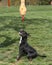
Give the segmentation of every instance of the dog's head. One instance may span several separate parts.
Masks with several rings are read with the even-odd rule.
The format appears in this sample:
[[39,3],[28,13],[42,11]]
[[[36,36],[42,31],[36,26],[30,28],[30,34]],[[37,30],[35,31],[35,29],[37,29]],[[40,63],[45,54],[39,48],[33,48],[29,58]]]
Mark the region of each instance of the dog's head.
[[20,29],[19,34],[20,36],[25,37],[29,36],[29,34],[27,32],[22,29]]

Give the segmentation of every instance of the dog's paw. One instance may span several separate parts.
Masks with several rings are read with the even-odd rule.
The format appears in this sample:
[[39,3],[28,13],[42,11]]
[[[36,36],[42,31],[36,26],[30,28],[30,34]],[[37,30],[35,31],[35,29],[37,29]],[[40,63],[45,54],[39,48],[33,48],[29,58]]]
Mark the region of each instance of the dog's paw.
[[29,61],[32,61],[32,58],[28,58]]
[[17,61],[21,60],[19,59],[21,58],[17,57]]
[[31,57],[29,60],[30,61],[32,61]]

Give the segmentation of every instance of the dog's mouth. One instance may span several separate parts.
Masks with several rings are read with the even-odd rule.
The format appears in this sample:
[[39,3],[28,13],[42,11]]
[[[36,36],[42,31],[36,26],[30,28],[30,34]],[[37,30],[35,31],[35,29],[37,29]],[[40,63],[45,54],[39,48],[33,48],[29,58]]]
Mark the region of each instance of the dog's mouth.
[[20,35],[21,35],[20,31],[19,34]]
[[19,31],[19,35],[23,37],[25,36],[25,34],[20,32]]
[[22,34],[23,33],[19,32],[19,35],[22,36]]

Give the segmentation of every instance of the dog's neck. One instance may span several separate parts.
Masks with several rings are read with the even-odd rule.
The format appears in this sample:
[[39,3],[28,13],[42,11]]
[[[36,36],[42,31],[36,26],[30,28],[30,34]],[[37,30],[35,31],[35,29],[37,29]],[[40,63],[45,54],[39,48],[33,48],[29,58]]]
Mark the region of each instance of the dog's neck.
[[21,35],[20,39],[19,44],[24,43],[28,42],[27,41],[27,37],[22,37]]

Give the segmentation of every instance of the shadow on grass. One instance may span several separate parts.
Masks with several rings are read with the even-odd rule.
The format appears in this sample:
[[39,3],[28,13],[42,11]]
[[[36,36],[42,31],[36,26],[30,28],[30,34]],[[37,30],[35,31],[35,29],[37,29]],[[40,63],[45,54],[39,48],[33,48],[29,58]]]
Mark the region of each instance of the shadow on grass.
[[38,18],[27,19],[26,17],[24,22],[22,22],[20,17],[10,16],[0,16],[0,23],[1,23],[5,26],[1,27],[0,26],[0,31],[5,30],[9,28],[13,28],[14,30],[19,31],[19,29],[23,28],[24,29],[25,29],[27,25],[34,24],[35,25],[39,25],[47,23],[52,23],[52,20],[48,19]]
[[16,42],[18,39],[12,39],[9,37],[5,35],[0,35],[0,37],[5,37],[6,40],[4,42],[0,43],[0,48],[9,46],[10,45]]
[[13,28],[14,30],[19,31],[19,29],[23,28],[24,30],[25,28],[25,24],[21,22],[23,21],[19,20],[22,19],[20,17],[8,16],[1,16],[0,19],[0,23],[3,24],[3,27],[0,27],[0,31],[7,29],[6,28],[10,29],[8,28]]

